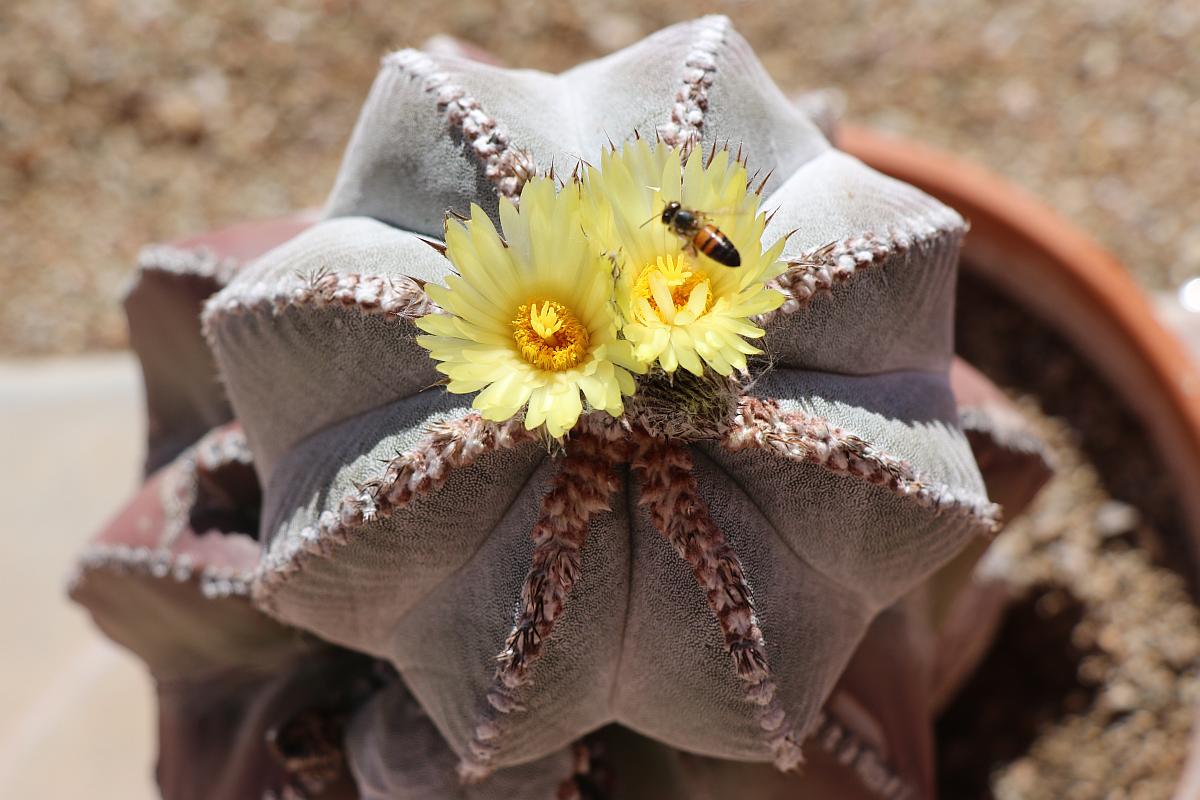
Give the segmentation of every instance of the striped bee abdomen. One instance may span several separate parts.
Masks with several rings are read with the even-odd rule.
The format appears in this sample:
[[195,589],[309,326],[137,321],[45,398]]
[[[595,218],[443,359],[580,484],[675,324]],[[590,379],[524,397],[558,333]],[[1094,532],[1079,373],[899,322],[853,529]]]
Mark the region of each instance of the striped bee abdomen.
[[740,255],[733,244],[716,226],[708,224],[700,227],[693,238],[693,245],[697,250],[718,263],[731,267],[740,267]]

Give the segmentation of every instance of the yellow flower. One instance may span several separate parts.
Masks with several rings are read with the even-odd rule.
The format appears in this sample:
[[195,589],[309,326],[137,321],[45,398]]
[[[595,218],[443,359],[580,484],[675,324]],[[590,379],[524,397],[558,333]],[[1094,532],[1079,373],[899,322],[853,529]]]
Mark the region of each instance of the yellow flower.
[[633,394],[635,384],[630,371],[642,372],[629,343],[618,338],[617,315],[611,299],[611,266],[585,238],[580,222],[578,191],[556,193],[551,180],[535,178],[524,186],[519,210],[504,197],[499,200],[504,240],[479,206],[473,206],[470,221],[447,223],[445,253],[460,274],[448,277],[445,287],[429,284],[426,292],[447,313],[427,315],[416,322],[427,334],[416,339],[438,363],[438,370],[449,377],[448,390],[455,393],[479,392],[472,405],[488,419],[503,422],[526,408],[525,425],[530,429],[543,425],[552,437],[560,437],[575,425],[586,404],[615,416],[623,413],[623,395]]
[[[669,374],[681,367],[699,376],[706,364],[721,376],[746,368],[746,356],[762,352],[747,341],[765,335],[750,319],[780,306],[785,297],[765,284],[786,269],[780,258],[783,239],[764,252],[761,241],[767,219],[758,210],[760,197],[749,188],[745,167],[722,148],[706,167],[698,147],[684,163],[679,149],[640,140],[602,154],[599,167],[588,168],[581,193],[584,224],[590,238],[615,259],[619,272],[616,296],[623,320],[622,335],[634,345],[636,359],[645,364],[656,363]],[[741,267],[727,267],[698,251],[689,240],[676,234],[659,220],[665,205],[673,201],[701,214],[733,243],[741,257]]]

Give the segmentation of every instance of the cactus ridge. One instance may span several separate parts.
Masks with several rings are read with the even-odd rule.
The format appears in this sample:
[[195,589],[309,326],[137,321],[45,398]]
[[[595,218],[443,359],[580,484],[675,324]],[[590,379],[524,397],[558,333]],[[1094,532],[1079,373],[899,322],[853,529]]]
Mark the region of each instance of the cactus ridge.
[[[834,286],[844,283],[858,275],[865,269],[885,266],[895,259],[902,259],[908,251],[920,251],[948,234],[947,230],[936,228],[914,234],[893,226],[883,233],[867,232],[832,242],[791,259],[787,270],[769,284],[788,298],[779,308],[758,317],[759,323],[765,323],[780,315],[794,313],[808,308],[813,298],[831,293]],[[959,235],[958,231],[951,230],[951,235]]]
[[297,539],[276,538],[257,571],[253,592],[255,602],[266,611],[273,610],[272,592],[290,576],[299,571],[307,558],[316,555],[329,558],[335,548],[346,543],[351,529],[380,517],[389,516],[405,506],[416,497],[439,489],[454,470],[468,467],[486,453],[496,449],[509,448],[533,439],[534,434],[524,429],[521,419],[498,424],[486,421],[475,411],[456,419],[436,424],[419,444],[389,461],[381,477],[361,485],[356,492],[342,499],[336,512],[323,513],[317,525],[306,528]]
[[740,403],[735,425],[725,439],[724,446],[734,451],[750,448],[762,449],[797,462],[818,464],[835,473],[854,477],[885,487],[894,493],[936,513],[954,513],[966,516],[988,533],[994,532],[1000,523],[1000,507],[981,496],[976,496],[924,478],[908,463],[876,448],[871,443],[820,418],[799,412],[782,412],[775,401],[745,396]]
[[844,766],[850,767],[868,789],[886,800],[910,800],[916,796],[915,789],[897,774],[873,746],[866,742],[828,708],[819,712],[809,739]]
[[158,549],[166,551],[173,547],[189,524],[188,514],[197,502],[201,479],[233,464],[252,465],[253,458],[243,431],[234,425],[214,429],[182,454],[161,487],[161,499],[166,518]]
[[208,598],[249,595],[253,571],[206,563],[197,569],[192,554],[176,552],[181,537],[189,526],[189,514],[197,500],[201,475],[214,472],[230,464],[251,464],[252,457],[241,429],[236,426],[223,426],[212,431],[178,457],[159,482],[158,493],[163,515],[161,528],[154,546],[144,545],[114,544],[99,542],[89,544],[79,556],[75,573],[69,578],[69,588],[73,591],[91,570],[103,570],[185,582],[194,579],[199,580],[203,595]]
[[684,61],[684,69],[679,88],[673,103],[669,121],[657,127],[657,134],[661,141],[673,146],[689,147],[701,139],[705,113],[708,107],[708,89],[712,84],[716,73],[717,57],[731,29],[730,19],[722,15],[709,15],[698,20],[695,26],[695,40]]
[[211,339],[214,326],[225,316],[248,315],[277,315],[290,307],[337,308],[354,309],[367,316],[379,316],[391,321],[412,320],[438,309],[415,280],[402,276],[386,276],[363,274],[342,274],[331,272],[317,272],[307,276],[294,275],[271,284],[255,284],[241,293],[217,295],[207,303],[203,317],[204,334]]
[[548,492],[543,497],[540,512],[531,534],[535,545],[530,568],[523,583],[516,619],[499,656],[494,684],[487,697],[488,707],[475,727],[468,754],[458,768],[465,781],[478,781],[492,772],[491,761],[501,729],[498,716],[523,709],[514,692],[532,682],[531,670],[541,656],[542,648],[553,632],[556,619],[562,614],[571,591],[580,574],[580,553],[586,541],[589,521],[596,514],[607,510],[621,483],[615,467],[626,458],[627,446],[620,440],[605,441],[602,437],[585,431],[571,441],[570,448]]
[[507,131],[495,118],[483,110],[479,101],[453,82],[447,73],[439,70],[435,62],[422,52],[409,49],[390,54],[383,59],[383,66],[393,68],[423,83],[425,91],[435,97],[438,111],[444,116],[448,129],[462,136],[472,154],[479,161],[485,175],[495,187],[498,194],[518,203],[523,184],[537,171],[532,158],[526,151],[511,144]]
[[222,286],[228,283],[242,263],[239,259],[221,256],[206,248],[189,248],[166,244],[154,244],[143,247],[138,253],[134,281],[139,280],[144,273],[150,272],[169,273],[175,275],[190,275],[211,278]]
[[771,675],[764,639],[758,623],[752,594],[744,576],[742,563],[710,515],[696,483],[691,456],[687,449],[650,436],[639,436],[633,466],[643,479],[641,504],[648,507],[655,527],[689,566],[719,624],[738,677],[745,683],[745,699],[757,708],[756,717],[773,754],[776,766],[783,771],[794,769],[803,761],[797,737],[776,694],[776,687]]

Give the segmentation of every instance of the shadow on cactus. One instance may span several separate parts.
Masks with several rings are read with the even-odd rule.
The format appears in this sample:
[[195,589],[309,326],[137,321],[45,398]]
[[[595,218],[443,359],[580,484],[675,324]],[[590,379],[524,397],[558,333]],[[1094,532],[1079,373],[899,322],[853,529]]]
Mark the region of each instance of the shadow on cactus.
[[[980,548],[957,554],[997,525],[949,383],[955,264],[964,223],[954,211],[834,149],[811,119],[786,101],[724,17],[669,27],[624,51],[554,76],[408,50],[388,57],[362,112],[322,220],[231,272],[204,307],[203,329],[262,486],[260,521],[254,493],[205,489],[191,522],[231,532],[146,543],[171,572],[179,541],[213,559],[239,547],[237,569],[179,600],[173,619],[148,617],[128,631],[135,580],[88,577],[75,592],[108,631],[144,656],[165,686],[158,659],[199,646],[256,676],[239,703],[249,710],[278,681],[306,685],[321,659],[345,660],[327,684],[343,688],[349,759],[362,797],[593,797],[601,785],[592,756],[608,747],[615,796],[688,796],[697,774],[783,794],[847,769],[856,791],[909,798],[928,791],[928,772],[888,724],[855,728],[843,712],[873,690],[853,667],[856,648],[894,646],[900,676],[912,594],[931,574],[960,574]],[[184,435],[201,423],[180,409],[159,410]],[[763,776],[759,764],[795,771],[808,754],[809,773]],[[175,319],[181,342],[199,336],[196,320]],[[672,763],[668,789],[645,765]],[[328,797],[292,775],[290,789]],[[263,674],[258,650],[278,641]],[[221,390],[200,367],[190,380]],[[145,595],[180,593],[170,582]]]

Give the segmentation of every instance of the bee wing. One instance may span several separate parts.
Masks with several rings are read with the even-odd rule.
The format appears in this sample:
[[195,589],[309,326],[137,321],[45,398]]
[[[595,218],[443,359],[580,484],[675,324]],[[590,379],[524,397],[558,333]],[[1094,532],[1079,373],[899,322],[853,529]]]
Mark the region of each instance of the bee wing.
[[733,207],[709,210],[697,210],[693,209],[692,212],[700,222],[712,222],[713,217],[722,216],[737,216],[749,213],[748,211],[743,211]]

